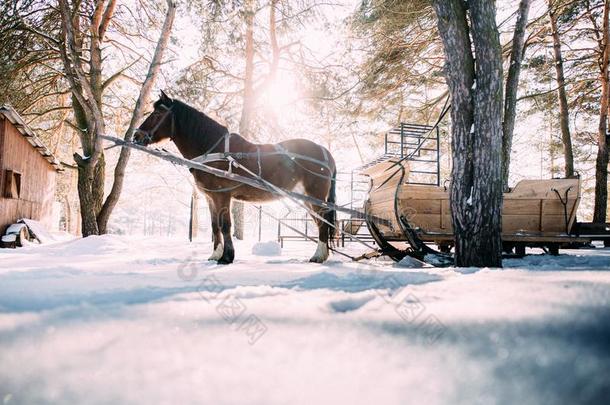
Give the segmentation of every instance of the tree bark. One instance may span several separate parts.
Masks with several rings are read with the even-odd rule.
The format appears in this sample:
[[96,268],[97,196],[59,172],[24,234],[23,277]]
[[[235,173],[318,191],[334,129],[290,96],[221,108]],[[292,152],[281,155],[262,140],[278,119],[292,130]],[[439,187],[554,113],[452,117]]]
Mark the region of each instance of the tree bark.
[[522,61],[525,50],[524,43],[529,11],[531,0],[521,0],[519,6],[518,15],[513,36],[510,63],[507,75],[506,86],[504,109],[504,118],[502,128],[503,135],[502,140],[502,172],[503,190],[508,192],[508,182],[510,170],[510,162],[515,121],[518,87]]
[[97,215],[103,199],[104,183],[103,170],[99,170],[99,163],[105,164],[102,158],[94,168],[88,158],[93,154],[94,143],[92,138],[93,132],[89,130],[89,123],[82,107],[77,98],[72,94],[72,107],[76,124],[79,129],[79,137],[84,157],[79,154],[75,153],[74,158],[78,169],[77,174],[77,188],[80,206],[81,224],[81,233],[84,237],[99,234],[99,229],[97,223]]
[[487,0],[470,0],[470,15],[472,27],[472,36],[477,57],[475,67],[476,80],[478,84],[474,91],[474,127],[475,131],[474,146],[474,166],[475,172],[473,198],[480,214],[475,216],[475,228],[481,235],[473,246],[477,249],[467,250],[472,255],[469,262],[481,266],[502,267],[502,241],[501,237],[503,188],[501,175],[503,78],[502,51],[496,20],[495,2]]
[[609,162],[607,134],[608,130],[608,113],[610,92],[609,63],[610,54],[609,35],[609,10],[610,6],[606,0],[604,7],[603,18],[603,31],[601,36],[600,45],[601,58],[600,65],[600,81],[602,85],[602,89],[598,130],[598,148],[596,162],[595,204],[594,209],[593,223],[605,223],[606,221],[608,198],[608,162]]
[[78,167],[77,188],[79,197],[81,216],[81,228],[82,236],[85,237],[99,234],[96,218],[96,204],[91,187],[94,179],[94,169],[91,164],[75,153],[74,157]]
[[558,88],[558,94],[560,109],[560,123],[564,155],[564,174],[566,178],[574,176],[574,172],[573,151],[569,125],[569,112],[566,89],[560,38],[557,25],[557,20],[553,3],[553,0],[548,0],[548,13],[551,26],[551,30],[553,42],[554,62],[556,73],[556,77]]
[[[438,28],[444,48],[446,61],[446,80],[450,90],[452,105],[452,136],[453,164],[451,190],[452,221],[455,235],[456,247],[455,259],[457,266],[501,267],[501,209],[502,199],[501,156],[502,134],[501,126],[502,108],[502,58],[498,32],[495,20],[495,5],[494,1],[476,0],[469,1],[473,40],[477,56],[476,67],[470,41],[466,4],[460,0],[432,0],[438,20]],[[477,85],[473,86],[476,71]]]

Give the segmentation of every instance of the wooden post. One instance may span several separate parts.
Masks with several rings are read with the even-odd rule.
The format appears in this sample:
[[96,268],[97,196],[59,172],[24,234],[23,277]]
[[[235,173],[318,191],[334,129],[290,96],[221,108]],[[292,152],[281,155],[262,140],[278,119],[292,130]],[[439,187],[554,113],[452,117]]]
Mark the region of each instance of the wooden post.
[[190,210],[189,231],[189,241],[192,242],[197,236],[199,223],[198,218],[198,196],[197,192],[194,188],[193,190],[191,198]]
[[262,230],[262,206],[258,206],[258,242],[261,242]]
[[244,240],[245,224],[245,206],[243,202],[237,200],[233,200],[231,206],[231,212],[233,223],[233,235],[236,239],[240,240]]

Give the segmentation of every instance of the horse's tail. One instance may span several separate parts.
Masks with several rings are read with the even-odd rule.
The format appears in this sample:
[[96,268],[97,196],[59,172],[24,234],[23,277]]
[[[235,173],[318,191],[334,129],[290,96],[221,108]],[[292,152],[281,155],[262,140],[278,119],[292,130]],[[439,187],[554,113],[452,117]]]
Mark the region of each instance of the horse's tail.
[[328,244],[332,244],[334,240],[337,233],[336,213],[336,209],[334,207],[336,203],[336,181],[337,171],[334,167],[331,179],[331,184],[327,200],[331,207],[326,210],[324,214],[324,219],[333,226],[326,224],[328,230]]

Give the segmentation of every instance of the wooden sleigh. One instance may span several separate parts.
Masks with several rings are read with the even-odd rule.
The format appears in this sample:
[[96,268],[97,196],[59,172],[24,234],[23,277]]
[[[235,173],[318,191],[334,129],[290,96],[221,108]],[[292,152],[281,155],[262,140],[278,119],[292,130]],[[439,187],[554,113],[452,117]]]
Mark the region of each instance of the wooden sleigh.
[[[388,250],[397,249],[391,256],[397,260],[401,258],[401,247],[393,242],[408,242],[412,251],[426,250],[425,243],[436,243],[442,252],[448,252],[454,242],[448,186],[416,185],[408,183],[409,173],[408,163],[395,158],[376,164],[363,172],[371,179],[371,186],[365,206],[367,218],[382,218],[383,221],[366,220],[371,234],[382,249]],[[503,241],[506,253],[515,249],[518,255],[524,255],[526,247],[543,247],[553,254],[557,254],[562,244],[578,242],[585,243],[590,240],[577,237],[571,234],[580,200],[580,178],[570,178],[568,179],[534,180],[522,180],[512,189],[504,195],[502,214]]]

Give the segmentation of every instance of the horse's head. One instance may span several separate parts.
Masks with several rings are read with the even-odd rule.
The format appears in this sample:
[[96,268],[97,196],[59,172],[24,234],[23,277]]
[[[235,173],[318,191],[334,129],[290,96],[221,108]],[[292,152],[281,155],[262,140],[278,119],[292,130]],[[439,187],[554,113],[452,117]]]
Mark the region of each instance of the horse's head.
[[145,146],[162,141],[167,138],[173,138],[175,134],[175,124],[173,112],[174,105],[174,101],[162,91],[160,97],[154,104],[154,109],[135,132],[134,137],[135,143]]

